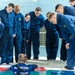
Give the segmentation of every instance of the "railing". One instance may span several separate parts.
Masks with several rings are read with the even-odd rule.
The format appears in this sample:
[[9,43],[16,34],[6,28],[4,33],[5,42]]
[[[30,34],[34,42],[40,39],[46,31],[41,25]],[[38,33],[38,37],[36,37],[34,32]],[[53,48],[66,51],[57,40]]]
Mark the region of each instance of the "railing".
[[41,46],[45,46],[46,40],[46,32],[40,32],[40,44]]

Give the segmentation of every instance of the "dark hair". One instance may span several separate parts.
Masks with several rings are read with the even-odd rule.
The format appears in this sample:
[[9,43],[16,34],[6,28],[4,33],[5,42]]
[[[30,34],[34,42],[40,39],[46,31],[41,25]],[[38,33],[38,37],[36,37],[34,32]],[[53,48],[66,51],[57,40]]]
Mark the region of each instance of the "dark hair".
[[14,8],[14,4],[13,3],[9,3],[8,6]]
[[52,12],[47,12],[46,16],[47,15],[51,13]]
[[75,0],[69,0],[69,2],[71,2],[75,1]]
[[41,11],[41,9],[42,8],[38,7],[34,10],[39,11]]
[[55,7],[55,12],[59,7],[60,6],[64,6],[61,4],[57,4]]
[[55,13],[51,13],[49,16],[49,19],[52,18],[53,15],[55,15]]
[[25,17],[30,16],[29,14],[25,14]]

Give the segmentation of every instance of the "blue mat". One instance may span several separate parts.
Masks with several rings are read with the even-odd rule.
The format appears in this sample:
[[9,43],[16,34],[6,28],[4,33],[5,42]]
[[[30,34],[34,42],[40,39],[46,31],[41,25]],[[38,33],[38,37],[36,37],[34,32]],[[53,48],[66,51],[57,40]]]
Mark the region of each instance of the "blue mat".
[[30,75],[75,75],[74,71],[67,71],[55,70],[47,70],[49,71],[41,72],[31,72]]

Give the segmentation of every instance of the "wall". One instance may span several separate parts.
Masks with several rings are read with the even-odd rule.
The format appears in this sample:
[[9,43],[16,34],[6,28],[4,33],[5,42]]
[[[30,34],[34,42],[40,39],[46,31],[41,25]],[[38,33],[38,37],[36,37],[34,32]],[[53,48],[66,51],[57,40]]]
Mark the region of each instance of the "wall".
[[34,10],[37,6],[40,6],[42,9],[42,13],[45,17],[45,14],[49,11],[54,12],[55,5],[59,3],[65,5],[69,5],[69,0],[37,0],[36,4],[35,2],[34,4],[33,0],[0,0],[0,9],[3,9],[7,4],[11,2],[15,4],[19,4],[21,7],[21,12],[24,14]]

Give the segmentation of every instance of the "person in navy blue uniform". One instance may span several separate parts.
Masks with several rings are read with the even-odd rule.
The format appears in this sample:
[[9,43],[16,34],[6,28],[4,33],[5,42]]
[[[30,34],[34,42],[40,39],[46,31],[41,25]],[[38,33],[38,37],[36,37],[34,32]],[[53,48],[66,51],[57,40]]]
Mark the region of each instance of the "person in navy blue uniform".
[[25,64],[27,60],[26,56],[24,55],[26,54],[19,54],[18,60],[18,64],[14,65],[11,66],[10,69],[13,73],[15,75],[30,75],[30,73],[32,70],[33,72],[35,68],[36,69],[38,66],[35,64]]
[[75,0],[69,0],[70,5],[74,7],[75,7]]
[[48,18],[50,14],[50,12],[47,13],[47,18],[44,22],[45,27],[46,31],[46,50],[47,56],[47,60],[55,60],[57,55],[58,50],[58,46],[59,38],[58,33],[55,26],[48,20]]
[[4,25],[5,26],[2,37],[1,36],[0,43],[0,49],[1,61],[3,64],[7,63],[8,64],[12,63],[13,53],[13,49],[12,51],[13,47],[13,37],[17,36],[16,35],[16,29],[15,20],[15,16],[13,11],[14,7],[14,4],[10,3],[9,3],[7,7],[4,8],[6,9],[0,10],[0,15],[1,21]]
[[4,25],[0,20],[0,39],[2,35],[4,30]]
[[65,44],[67,51],[67,64],[64,69],[74,69],[75,61],[75,17],[74,16],[66,15],[58,14],[56,15],[55,13],[51,13],[49,16],[49,20],[54,24],[58,24],[56,25],[60,28],[63,38],[65,39],[66,45]]
[[15,52],[15,59],[17,63],[18,61],[18,56],[21,50],[22,42],[22,30],[24,26],[25,23],[23,14],[21,13],[20,12],[20,6],[18,5],[16,5],[14,9],[15,16],[16,24],[16,37],[14,39]]
[[[55,8],[55,11],[58,13],[66,15],[70,15],[75,16],[75,8],[70,6],[64,6],[60,4],[57,4]],[[61,50],[61,54],[60,59],[64,61],[65,61],[67,56],[66,51],[65,44],[65,40],[62,38],[61,37],[62,41]],[[64,56],[64,54],[65,54],[65,55]]]
[[55,10],[57,13],[69,15],[75,16],[75,8],[71,6],[64,6],[61,4],[57,4],[55,8]]
[[39,39],[39,35],[40,29],[41,28],[43,27],[44,19],[43,15],[41,13],[41,9],[42,8],[38,7],[35,9],[36,10],[29,13],[30,15],[30,39],[28,43],[27,52],[27,58],[30,59],[31,59],[31,41],[33,45],[33,56],[34,54],[33,58],[34,60],[38,60],[39,50],[40,43]]
[[25,19],[25,23],[23,28],[22,31],[22,44],[21,53],[26,54],[27,49],[26,49],[28,41],[29,43],[30,33],[30,15],[29,14],[25,14],[25,18],[23,19]]

